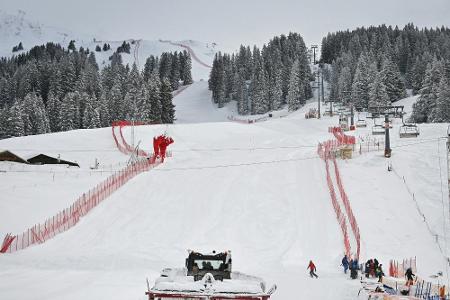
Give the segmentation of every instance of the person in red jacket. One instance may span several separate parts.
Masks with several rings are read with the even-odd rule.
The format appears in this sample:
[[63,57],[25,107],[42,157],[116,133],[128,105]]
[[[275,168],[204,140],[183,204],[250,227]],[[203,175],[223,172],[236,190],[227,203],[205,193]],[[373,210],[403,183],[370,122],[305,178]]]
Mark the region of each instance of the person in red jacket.
[[315,265],[312,261],[311,259],[307,268],[308,269],[310,270],[310,275],[313,279],[313,277],[318,278],[318,276],[319,275],[315,274],[316,270],[316,266]]
[[166,153],[166,149],[168,145],[172,144],[174,142],[172,138],[164,136],[159,136],[161,137],[161,141],[159,145],[160,147],[160,151],[159,151],[161,158],[161,162],[164,162],[165,157]]
[[159,139],[156,137],[154,137],[153,140],[154,156],[155,158],[159,156]]

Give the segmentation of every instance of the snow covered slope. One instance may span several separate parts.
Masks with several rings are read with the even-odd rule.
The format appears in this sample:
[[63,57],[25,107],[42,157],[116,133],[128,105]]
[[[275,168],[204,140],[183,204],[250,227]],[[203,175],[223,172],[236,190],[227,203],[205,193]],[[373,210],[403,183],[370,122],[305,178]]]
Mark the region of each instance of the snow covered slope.
[[[165,131],[176,140],[170,147],[174,155],[164,165],[136,177],[85,217],[78,225],[44,244],[9,255],[0,255],[0,299],[144,299],[145,276],[152,282],[163,267],[179,267],[183,265],[187,249],[215,250],[233,250],[233,269],[264,278],[269,283],[276,282],[279,288],[272,299],[355,299],[360,285],[344,276],[339,266],[343,251],[343,242],[326,184],[324,164],[316,155],[317,142],[331,138],[327,128],[338,123],[337,117],[305,120],[304,114],[314,102],[287,117],[248,125],[229,122],[208,122],[222,117],[220,113],[210,119],[205,116],[213,113],[213,107],[199,113],[198,119],[209,123],[193,123],[191,106],[196,98],[208,98],[203,82],[184,90],[186,105],[178,104],[180,124],[136,127],[135,135],[145,149],[150,149],[152,137]],[[419,206],[442,242],[448,232],[448,202],[442,201],[441,186],[446,192],[445,151],[443,142],[436,139],[445,134],[446,124],[422,125],[419,139],[398,139],[398,121],[392,131],[393,154],[391,161],[395,172],[387,172],[387,161],[380,152],[369,153],[347,161],[339,161],[344,183],[361,231],[363,258],[378,257],[387,271],[388,259],[417,256],[419,275],[426,279],[438,271],[446,271],[443,257],[403,182],[403,176],[416,197]],[[82,164],[82,170],[68,169],[64,179],[84,170],[84,178],[69,180],[64,184],[50,186],[51,172],[45,166],[38,170],[50,172],[38,180],[37,167],[0,163],[0,170],[24,170],[28,172],[0,172],[0,180],[7,183],[0,194],[0,205],[10,211],[0,209],[1,233],[28,227],[43,215],[50,216],[68,201],[63,191],[68,189],[82,193],[90,181],[94,185],[99,178],[87,179],[87,167],[96,157],[106,164],[125,162],[127,157],[114,150],[110,129],[97,129],[19,138],[0,141],[0,147],[19,151],[30,148],[45,149],[54,153],[66,149],[67,158],[76,160]],[[310,279],[305,268],[310,258],[317,264],[319,279]],[[358,130],[355,134],[364,136],[370,128]],[[128,128],[124,133],[129,140],[132,133]],[[18,188],[19,182],[27,186]]]
[[[9,14],[0,10],[0,40],[2,41],[0,45],[0,56],[2,57],[25,52],[34,46],[52,42],[60,43],[63,47],[67,47],[71,39],[75,41],[76,47],[81,47],[88,48],[93,52],[98,44],[101,48],[105,42],[111,45],[111,49],[108,51],[95,52],[97,63],[101,66],[106,66],[109,62],[109,58],[118,47],[122,45],[123,41],[128,41],[131,45],[131,49],[130,54],[122,53],[123,63],[132,65],[135,61],[142,70],[146,60],[150,55],[159,56],[164,52],[182,51],[186,49],[160,40],[131,39],[127,37],[122,40],[113,41],[78,33],[74,33],[69,30],[48,26],[36,21],[32,21],[28,20],[24,11],[20,11],[16,14]],[[218,51],[216,43],[186,40],[175,42],[188,46],[194,51],[196,56],[205,64],[211,65],[215,54]],[[210,69],[194,60],[192,62],[192,74],[194,80],[208,79]],[[12,51],[13,46],[19,45],[19,42],[23,42],[24,50],[14,53]]]
[[32,21],[27,18],[25,12],[20,10],[15,14],[10,14],[4,11],[0,10],[0,40],[2,41],[0,45],[0,56],[8,56],[12,55],[12,48],[22,42],[24,47],[24,52],[36,45],[40,45],[51,41],[60,43],[66,47],[71,39],[76,39],[84,42],[88,42],[90,38],[77,35],[77,36],[69,30],[48,26],[36,21]]

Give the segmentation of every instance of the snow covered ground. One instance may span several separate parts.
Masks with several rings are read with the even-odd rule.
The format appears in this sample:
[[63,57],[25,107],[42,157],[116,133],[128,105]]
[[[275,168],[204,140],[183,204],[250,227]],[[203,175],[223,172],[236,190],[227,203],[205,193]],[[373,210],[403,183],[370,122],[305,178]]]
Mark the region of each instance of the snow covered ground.
[[[347,279],[339,266],[343,253],[343,242],[326,184],[324,164],[316,154],[316,143],[331,138],[326,128],[337,124],[337,117],[305,120],[303,115],[315,102],[286,117],[253,124],[224,122],[231,108],[217,109],[206,104],[210,99],[206,81],[199,81],[178,95],[175,101],[177,108],[177,124],[135,127],[135,135],[145,149],[151,149],[152,136],[166,132],[176,140],[170,147],[174,156],[157,168],[136,177],[82,219],[78,225],[44,244],[15,253],[0,256],[0,299],[144,299],[145,276],[153,283],[162,267],[183,267],[187,249],[213,250],[233,250],[233,269],[264,278],[268,284],[277,283],[278,289],[272,299],[356,299],[360,282]],[[384,265],[387,274],[388,259],[400,259],[417,256],[419,275],[426,279],[438,271],[446,271],[443,257],[426,226],[418,214],[416,206],[403,183],[403,175],[432,228],[442,241],[449,231],[446,181],[446,155],[444,141],[436,139],[446,135],[446,124],[421,125],[421,136],[416,139],[399,139],[397,122],[392,132],[393,155],[391,161],[395,172],[387,172],[387,161],[380,152],[372,152],[347,161],[339,161],[342,177],[361,231],[363,258],[378,257]],[[107,166],[126,162],[128,158],[115,150],[110,128],[94,130],[84,130],[4,140],[0,141],[0,148],[21,151],[48,151],[79,162],[82,169],[70,168],[51,182],[56,167],[36,167],[0,162],[0,180],[7,183],[0,188],[0,233],[17,232],[57,212],[106,175]],[[309,279],[306,268],[310,258],[317,264],[319,279]],[[99,158],[106,172],[88,175],[95,158]],[[357,130],[356,135],[366,135],[370,128]],[[132,132],[127,128],[124,135],[130,140]],[[440,172],[442,176],[443,199],[442,203]]]

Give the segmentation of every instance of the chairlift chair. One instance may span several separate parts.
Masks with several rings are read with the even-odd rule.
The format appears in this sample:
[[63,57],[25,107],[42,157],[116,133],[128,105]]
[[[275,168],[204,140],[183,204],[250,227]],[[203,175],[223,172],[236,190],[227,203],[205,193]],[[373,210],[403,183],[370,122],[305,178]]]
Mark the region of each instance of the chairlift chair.
[[420,133],[419,131],[419,127],[415,124],[404,124],[400,127],[399,132],[400,139],[401,138],[407,138],[414,137],[418,137]]
[[367,127],[367,123],[366,120],[362,119],[358,119],[356,123],[356,127]]
[[372,135],[384,135],[385,133],[385,129],[383,125],[381,125],[375,124],[372,128]]
[[348,121],[348,117],[344,114],[340,114],[339,119],[339,125],[343,131],[348,131],[349,129]]

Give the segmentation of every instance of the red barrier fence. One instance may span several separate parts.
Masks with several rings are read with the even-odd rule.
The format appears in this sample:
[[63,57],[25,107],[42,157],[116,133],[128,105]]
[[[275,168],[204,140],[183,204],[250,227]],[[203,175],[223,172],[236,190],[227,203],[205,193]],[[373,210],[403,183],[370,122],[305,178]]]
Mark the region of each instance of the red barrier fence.
[[356,138],[353,136],[348,136],[344,134],[341,127],[330,127],[329,130],[330,133],[334,133],[333,134],[338,141],[342,144],[349,145],[354,145],[356,142]]
[[360,234],[358,225],[355,217],[354,216],[348,197],[344,189],[342,181],[337,163],[335,158],[332,159],[333,162],[336,176],[336,180],[340,193],[341,198],[344,204],[344,205],[348,218],[350,224],[357,244],[357,256],[359,259],[360,253]]
[[[122,128],[128,126],[156,125],[160,124],[162,123],[154,122],[130,121],[122,120],[124,121],[117,121],[112,123],[112,132],[115,143],[119,151],[127,155],[132,153],[136,150],[132,146],[127,143],[125,138],[123,134]],[[149,153],[141,149],[137,149],[137,156],[146,158],[153,157],[153,153]],[[119,139],[116,135],[115,128],[119,127],[119,134],[121,143],[120,144]],[[172,152],[170,151],[166,151],[166,157],[172,157]],[[155,158],[152,158],[153,163]]]
[[[143,172],[151,169],[160,164],[150,160],[144,159],[136,162],[115,173],[99,184],[81,196],[68,208],[49,218],[43,223],[32,226],[21,234],[15,235],[7,234],[0,248],[0,253],[13,252],[24,249],[35,244],[40,244],[60,233],[66,231],[78,223],[81,217],[85,216],[92,209],[135,176]],[[113,138],[118,149],[123,153],[127,154],[135,150],[125,142],[121,129],[125,126],[132,124],[126,121],[121,121],[113,123],[112,130]],[[120,135],[123,145],[119,141],[115,133],[115,129],[118,125],[120,129]],[[141,150],[138,155],[148,157],[148,154]],[[134,125],[145,125],[142,123],[134,122]]]
[[329,160],[333,161],[336,178],[336,183],[338,187],[341,198],[345,208],[346,214],[356,241],[356,256],[359,260],[360,252],[360,232],[347,195],[344,189],[337,163],[336,164],[335,153],[338,147],[345,145],[354,145],[356,141],[355,137],[345,135],[340,127],[330,127],[328,132],[333,133],[337,140],[329,140],[322,143],[319,143],[317,151],[319,155],[325,162],[327,182],[334,210],[339,224],[340,224],[344,240],[344,247],[347,255],[350,257],[351,249],[347,231],[346,218],[345,214],[342,211],[336,196],[336,194],[330,173]]
[[405,277],[405,273],[408,268],[411,268],[414,275],[417,271],[417,266],[416,257],[413,258],[405,259],[401,262],[401,263],[395,260],[390,260],[389,271],[389,276],[398,278],[402,278]]
[[142,172],[147,171],[156,166],[158,164],[151,164],[146,160],[142,160],[126,167],[110,176],[105,180],[92,189],[80,196],[70,207],[65,209],[54,216],[49,218],[43,223],[35,225],[25,231],[21,234],[13,236],[7,235],[1,248],[1,253],[9,252],[13,252],[24,249],[35,244],[40,244],[50,239],[59,233],[66,231],[78,223],[78,221],[101,202],[126,183],[131,179]]

